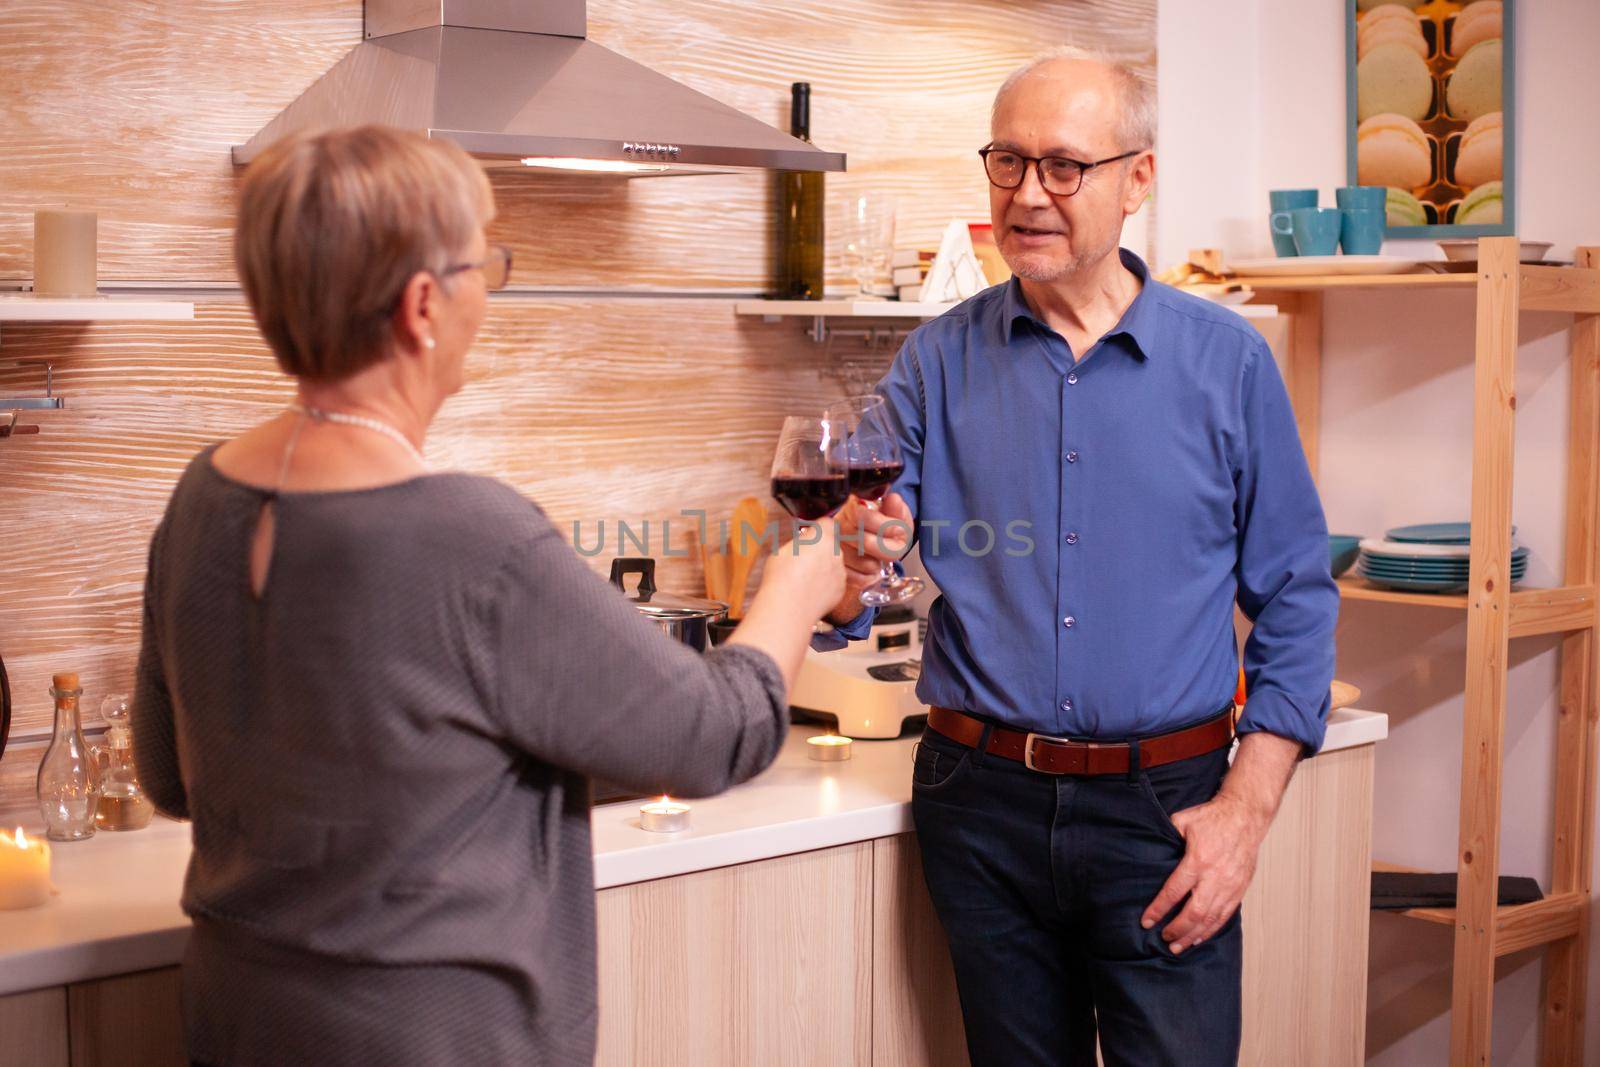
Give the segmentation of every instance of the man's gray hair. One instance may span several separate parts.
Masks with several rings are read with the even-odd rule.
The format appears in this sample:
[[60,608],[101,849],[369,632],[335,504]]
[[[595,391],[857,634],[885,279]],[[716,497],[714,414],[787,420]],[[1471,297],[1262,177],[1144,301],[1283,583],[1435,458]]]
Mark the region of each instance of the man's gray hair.
[[1068,45],[1063,45],[1038,54],[1007,77],[995,95],[991,116],[991,124],[998,111],[1000,102],[1009,90],[1043,65],[1060,60],[1082,60],[1100,63],[1108,67],[1120,92],[1121,113],[1117,133],[1122,151],[1142,150],[1154,147],[1156,131],[1157,103],[1155,86],[1130,65],[1101,50]]

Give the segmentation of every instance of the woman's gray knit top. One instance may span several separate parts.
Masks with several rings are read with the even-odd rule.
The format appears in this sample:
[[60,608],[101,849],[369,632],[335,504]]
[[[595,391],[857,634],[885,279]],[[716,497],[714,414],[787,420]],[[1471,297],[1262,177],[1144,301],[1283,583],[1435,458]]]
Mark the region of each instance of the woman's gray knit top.
[[[494,479],[441,473],[364,491],[272,494],[229,480],[213,467],[209,448],[183,474],[151,545],[133,723],[140,778],[163,813],[193,820],[194,847],[182,903],[197,925],[184,970],[189,1056],[208,1063],[590,1064],[596,1036],[596,942],[588,777],[651,793],[708,796],[754,775],[774,759],[787,729],[786,693],[776,663],[753,648],[729,645],[702,656],[663,635],[576,555],[537,506]],[[263,500],[274,499],[275,537],[268,578],[259,599],[249,589],[250,547]]]

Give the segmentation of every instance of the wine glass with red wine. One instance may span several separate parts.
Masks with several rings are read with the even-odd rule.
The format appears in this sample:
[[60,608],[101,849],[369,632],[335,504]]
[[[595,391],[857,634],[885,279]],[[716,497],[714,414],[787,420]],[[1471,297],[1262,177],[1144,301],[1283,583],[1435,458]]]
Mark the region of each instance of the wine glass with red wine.
[[822,419],[792,416],[785,419],[775,453],[771,472],[773,497],[796,519],[813,522],[830,515],[846,502],[850,491],[842,452]]
[[[882,396],[866,395],[847,398],[828,407],[825,420],[830,431],[840,439],[849,490],[868,510],[876,510],[890,486],[904,470],[904,461],[890,411]],[[878,580],[861,591],[860,601],[867,606],[883,606],[911,599],[924,589],[925,583],[919,578],[899,575],[890,563],[882,561]]]

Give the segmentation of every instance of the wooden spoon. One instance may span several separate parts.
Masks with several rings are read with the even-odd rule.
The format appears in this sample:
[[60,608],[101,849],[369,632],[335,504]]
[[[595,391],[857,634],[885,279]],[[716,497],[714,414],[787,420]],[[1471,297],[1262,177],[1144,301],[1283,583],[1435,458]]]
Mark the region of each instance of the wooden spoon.
[[729,554],[731,559],[731,574],[726,590],[730,607],[729,616],[733,619],[740,619],[743,615],[745,595],[750,573],[763,544],[762,537],[767,521],[767,510],[756,498],[747,497],[740,500],[734,510],[730,530]]

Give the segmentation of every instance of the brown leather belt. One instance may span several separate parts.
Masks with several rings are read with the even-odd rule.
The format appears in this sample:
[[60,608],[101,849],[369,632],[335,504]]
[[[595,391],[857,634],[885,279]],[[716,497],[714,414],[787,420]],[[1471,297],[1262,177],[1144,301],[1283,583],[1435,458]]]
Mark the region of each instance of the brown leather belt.
[[[1052,775],[1088,775],[1127,774],[1133,743],[1077,741],[993,725],[984,752],[1026,764],[1029,769]],[[1230,744],[1234,735],[1234,707],[1232,703],[1216,716],[1194,727],[1138,740],[1138,767],[1145,769],[1209,753]],[[944,736],[970,748],[978,748],[986,723],[960,711],[936,706],[931,708],[926,725]]]

